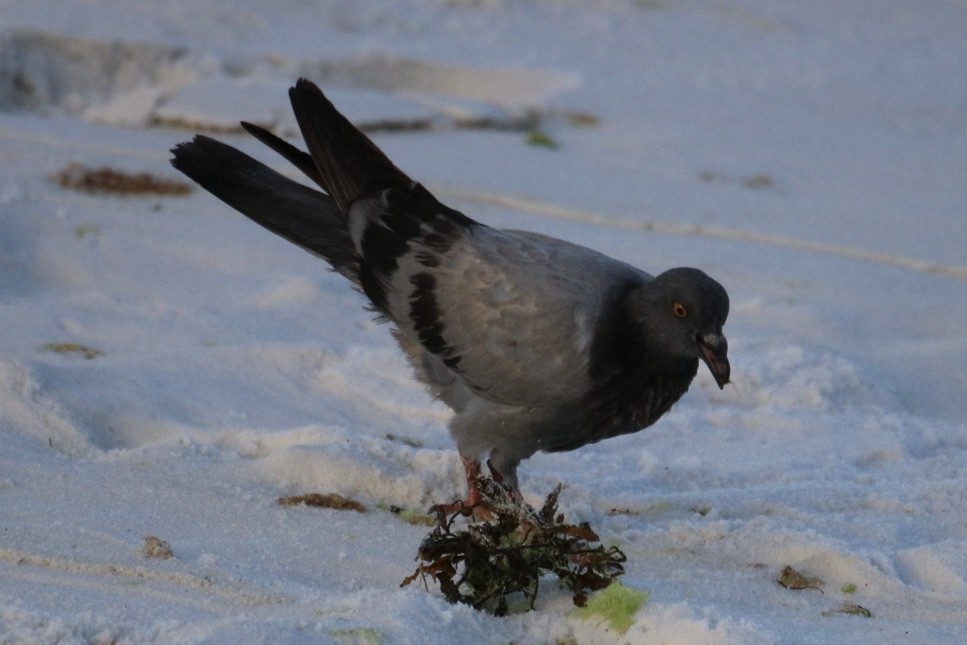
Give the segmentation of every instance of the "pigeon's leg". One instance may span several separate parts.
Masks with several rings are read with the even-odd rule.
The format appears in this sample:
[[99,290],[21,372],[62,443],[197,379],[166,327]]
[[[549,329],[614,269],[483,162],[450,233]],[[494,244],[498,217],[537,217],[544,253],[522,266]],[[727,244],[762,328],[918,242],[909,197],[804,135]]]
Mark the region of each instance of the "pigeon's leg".
[[461,460],[465,469],[467,488],[467,498],[464,503],[464,506],[471,509],[481,504],[483,500],[479,485],[479,481],[482,471],[479,459],[471,458],[461,455]]
[[487,463],[488,468],[494,481],[501,485],[510,495],[511,501],[520,504],[523,500],[519,487],[517,475],[517,470],[520,460],[508,457],[499,450],[495,449],[491,453]]
[[430,510],[436,513],[442,513],[445,517],[459,512],[465,515],[472,515],[476,518],[484,519],[489,518],[491,514],[486,508],[479,482],[482,472],[480,460],[460,454],[460,458],[465,470],[467,487],[466,500],[458,500],[449,504],[434,505]]
[[506,476],[495,465],[493,459],[488,459],[487,464],[489,470],[494,481],[504,487],[510,495],[511,501],[519,504],[523,499],[516,477],[515,469]]

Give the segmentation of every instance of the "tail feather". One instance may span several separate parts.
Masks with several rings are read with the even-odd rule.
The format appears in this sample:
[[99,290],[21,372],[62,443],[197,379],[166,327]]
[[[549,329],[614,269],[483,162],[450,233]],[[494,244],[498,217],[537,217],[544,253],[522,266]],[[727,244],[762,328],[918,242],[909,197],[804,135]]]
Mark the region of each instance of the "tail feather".
[[197,135],[191,142],[181,143],[173,149],[172,165],[224,202],[272,232],[325,259],[335,270],[359,285],[360,259],[352,243],[344,214],[332,198],[287,178],[238,150],[208,137]]
[[335,201],[341,211],[347,212],[353,201],[362,196],[372,196],[391,188],[405,190],[413,184],[412,180],[392,163],[373,142],[348,121],[333,105],[316,85],[305,79],[300,79],[290,91],[290,100],[302,134],[318,172],[320,184]]
[[301,150],[263,128],[257,125],[242,120],[241,127],[295,166],[324,190],[327,190],[323,183],[323,179],[311,155]]

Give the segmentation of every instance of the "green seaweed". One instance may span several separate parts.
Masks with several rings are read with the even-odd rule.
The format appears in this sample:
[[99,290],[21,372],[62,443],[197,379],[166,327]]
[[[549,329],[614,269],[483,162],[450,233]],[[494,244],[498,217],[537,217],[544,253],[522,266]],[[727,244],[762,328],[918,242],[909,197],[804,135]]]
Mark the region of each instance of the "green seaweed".
[[526,138],[526,143],[531,146],[540,147],[553,150],[558,148],[559,146],[556,140],[546,133],[538,130],[529,132]]
[[583,619],[598,616],[605,618],[614,630],[624,634],[634,622],[634,615],[648,600],[649,592],[623,586],[619,581],[615,581],[606,588],[592,595],[585,606],[575,610],[576,615]]

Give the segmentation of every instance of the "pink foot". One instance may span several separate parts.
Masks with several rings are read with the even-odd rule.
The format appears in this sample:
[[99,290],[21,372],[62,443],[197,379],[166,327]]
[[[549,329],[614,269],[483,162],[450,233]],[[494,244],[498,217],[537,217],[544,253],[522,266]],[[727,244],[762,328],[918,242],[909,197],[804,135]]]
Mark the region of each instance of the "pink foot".
[[458,500],[449,504],[442,504],[431,506],[430,512],[439,514],[444,517],[459,513],[465,516],[471,516],[475,519],[482,520],[490,519],[493,515],[487,508],[478,483],[482,473],[480,461],[476,459],[466,457],[461,454],[461,460],[465,469],[467,486],[467,495],[465,500]]

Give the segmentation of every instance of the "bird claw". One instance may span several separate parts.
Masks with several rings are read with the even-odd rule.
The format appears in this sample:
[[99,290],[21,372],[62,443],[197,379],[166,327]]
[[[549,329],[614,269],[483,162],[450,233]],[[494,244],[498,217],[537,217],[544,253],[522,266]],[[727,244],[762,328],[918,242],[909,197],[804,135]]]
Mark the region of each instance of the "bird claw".
[[482,491],[486,481],[479,469],[479,464],[465,459],[464,463],[467,468],[467,476],[468,492],[465,500],[457,500],[448,504],[439,504],[431,507],[430,512],[435,513],[442,523],[448,518],[459,515],[477,520],[487,520],[492,518],[493,514],[489,508],[487,496]]
[[428,511],[437,516],[442,525],[449,518],[454,518],[458,515],[469,518],[473,521],[489,521],[506,514],[517,515],[523,509],[529,509],[516,486],[511,485],[491,467],[491,477],[484,476],[477,471],[473,479],[468,478],[468,492],[466,500],[458,500],[448,504],[433,505]]
[[468,500],[457,500],[448,504],[438,504],[430,507],[429,512],[436,515],[441,524],[446,522],[447,518],[454,517],[458,515],[465,517],[471,518],[475,521],[483,521],[492,519],[493,514],[479,495],[472,494],[468,496]]
[[465,471],[467,487],[467,496],[465,500],[459,500],[446,504],[433,505],[428,512],[437,515],[442,525],[449,518],[459,515],[470,518],[475,521],[483,521],[492,519],[494,515],[489,506],[489,497],[482,492],[488,487],[487,481],[502,482],[502,478],[491,467],[493,481],[482,474],[480,460],[460,455],[461,461]]

